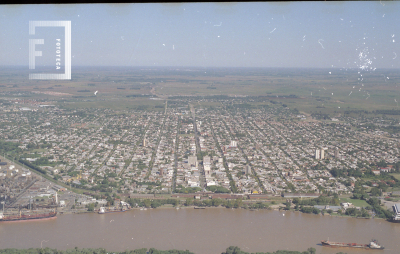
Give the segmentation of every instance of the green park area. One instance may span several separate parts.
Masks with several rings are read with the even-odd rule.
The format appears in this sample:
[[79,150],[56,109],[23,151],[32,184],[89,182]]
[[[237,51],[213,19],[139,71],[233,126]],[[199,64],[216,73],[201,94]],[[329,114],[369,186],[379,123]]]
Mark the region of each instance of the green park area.
[[393,173],[389,174],[391,175],[397,179],[398,180],[400,180],[400,173]]
[[352,203],[354,206],[359,207],[367,207],[368,205],[368,203],[364,200],[357,199],[345,198],[340,198],[340,202],[342,203],[345,202]]

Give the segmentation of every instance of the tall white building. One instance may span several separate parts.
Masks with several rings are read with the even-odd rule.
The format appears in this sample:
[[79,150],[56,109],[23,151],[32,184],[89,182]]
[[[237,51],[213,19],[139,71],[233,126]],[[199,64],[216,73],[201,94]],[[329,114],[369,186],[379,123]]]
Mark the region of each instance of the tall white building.
[[211,164],[211,160],[210,156],[204,156],[203,159],[203,164],[206,165],[208,164],[209,166]]
[[237,141],[232,140],[230,144],[231,147],[237,147]]
[[321,157],[320,153],[320,149],[316,149],[315,154],[315,159],[320,159]]
[[325,159],[325,152],[324,151],[326,150],[322,149],[320,151],[320,159]]
[[198,166],[197,157],[198,156],[193,155],[188,157],[188,163],[190,167],[192,165],[196,167]]
[[204,171],[206,176],[212,175],[211,174],[211,169],[209,164],[205,164],[207,165],[204,165]]

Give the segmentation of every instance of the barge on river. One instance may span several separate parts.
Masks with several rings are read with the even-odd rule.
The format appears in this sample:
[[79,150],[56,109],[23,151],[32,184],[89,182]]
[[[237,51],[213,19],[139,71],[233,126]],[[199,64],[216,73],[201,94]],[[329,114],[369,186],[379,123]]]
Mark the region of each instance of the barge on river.
[[371,249],[379,249],[383,250],[385,248],[377,242],[377,240],[372,239],[369,244],[362,244],[352,243],[348,243],[332,242],[328,240],[324,241],[321,241],[321,242],[323,246],[338,247],[348,247],[352,248]]
[[51,218],[56,218],[57,213],[58,212],[54,211],[53,212],[37,214],[21,214],[21,213],[18,215],[2,215],[4,214],[0,213],[0,222],[13,221],[18,221],[35,220]]

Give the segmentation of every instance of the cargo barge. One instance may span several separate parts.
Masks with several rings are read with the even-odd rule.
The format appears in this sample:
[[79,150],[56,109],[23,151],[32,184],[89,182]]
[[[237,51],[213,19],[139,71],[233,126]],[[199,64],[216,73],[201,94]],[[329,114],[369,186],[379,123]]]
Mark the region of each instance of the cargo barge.
[[377,242],[377,240],[372,239],[369,244],[362,244],[352,243],[348,243],[332,242],[328,240],[324,241],[321,241],[321,244],[324,246],[337,247],[348,247],[353,248],[372,249],[379,249],[383,250],[385,248]]
[[52,212],[39,214],[31,214],[25,215],[27,214],[22,215],[21,213],[18,215],[4,215],[0,213],[0,222],[15,221],[16,221],[37,220],[51,218],[56,218],[57,212],[56,211]]

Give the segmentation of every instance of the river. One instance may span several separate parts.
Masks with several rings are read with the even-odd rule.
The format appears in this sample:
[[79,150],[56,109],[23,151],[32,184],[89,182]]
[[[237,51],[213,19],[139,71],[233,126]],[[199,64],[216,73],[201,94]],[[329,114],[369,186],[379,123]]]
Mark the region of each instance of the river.
[[55,218],[45,220],[17,222],[0,222],[0,248],[39,248],[41,244],[45,247],[64,249],[77,247],[82,248],[105,248],[110,251],[119,251],[153,247],[159,249],[187,249],[198,254],[220,253],[233,244],[248,252],[286,250],[296,250],[303,251],[310,247],[316,248],[318,253],[335,253],[340,251],[349,253],[365,253],[365,250],[323,247],[319,245],[320,241],[328,239],[332,241],[366,243],[372,238],[378,239],[381,244],[385,246],[386,250],[368,250],[369,254],[380,253],[400,253],[400,223],[396,224],[377,219],[359,219],[306,214],[294,212],[236,210],[221,208],[211,208],[202,210],[188,209],[159,209],[143,210],[132,210],[124,213],[98,214],[69,214],[59,215]]

